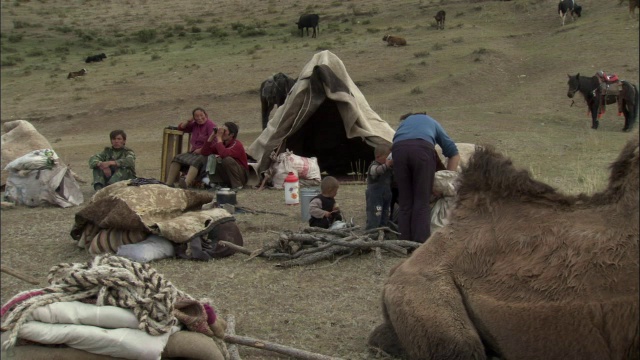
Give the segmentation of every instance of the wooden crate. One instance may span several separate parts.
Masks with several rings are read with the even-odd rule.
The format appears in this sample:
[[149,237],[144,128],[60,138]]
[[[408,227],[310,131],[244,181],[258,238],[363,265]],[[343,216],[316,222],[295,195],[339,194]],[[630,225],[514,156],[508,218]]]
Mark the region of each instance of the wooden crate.
[[186,138],[183,131],[172,128],[165,128],[163,131],[163,141],[161,159],[161,169],[160,180],[163,182],[167,182],[168,170],[172,160],[175,156],[184,152],[184,142],[188,149],[191,134],[189,132]]

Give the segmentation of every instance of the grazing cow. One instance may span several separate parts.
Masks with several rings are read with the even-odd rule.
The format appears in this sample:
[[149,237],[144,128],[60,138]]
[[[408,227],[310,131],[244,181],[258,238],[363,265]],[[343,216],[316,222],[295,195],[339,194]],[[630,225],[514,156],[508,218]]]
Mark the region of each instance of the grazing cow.
[[608,187],[594,194],[565,195],[548,185],[532,178],[528,171],[515,168],[510,160],[489,147],[476,150],[458,177],[456,205],[446,226],[436,232],[408,258],[391,270],[382,290],[382,323],[369,336],[369,346],[404,359],[566,359],[638,359],[639,330],[639,180],[639,143],[636,135],[630,140],[610,167]]
[[312,28],[313,30],[312,38],[316,38],[316,28],[319,34],[319,14],[307,14],[305,15],[301,15],[298,22],[296,22],[299,30],[300,28],[301,37],[303,37],[304,30],[306,27],[307,35],[309,37],[309,28]]
[[406,40],[404,38],[396,36],[389,35],[385,35],[382,39],[382,40],[387,42],[388,46],[403,46],[407,44]]
[[635,8],[639,8],[639,0],[629,0],[629,14],[630,18],[637,18],[636,14],[635,13]]
[[69,73],[67,79],[70,79],[75,78],[80,76],[84,76],[87,72],[88,74],[88,70],[87,70],[83,68],[79,71],[71,72]]
[[434,18],[436,19],[438,29],[444,29],[446,12],[443,10],[439,10]]
[[574,0],[561,0],[558,5],[558,12],[562,20],[562,27],[565,23],[565,18],[567,14],[570,14],[573,20],[575,21],[576,17],[581,17],[581,11],[582,7],[576,4]]
[[107,57],[105,53],[100,53],[102,54],[88,56],[85,61],[85,63],[98,62],[100,62]]

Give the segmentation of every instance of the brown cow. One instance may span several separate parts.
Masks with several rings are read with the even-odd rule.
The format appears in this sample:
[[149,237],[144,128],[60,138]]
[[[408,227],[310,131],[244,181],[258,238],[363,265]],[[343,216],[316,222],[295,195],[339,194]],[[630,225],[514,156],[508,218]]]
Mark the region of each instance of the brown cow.
[[403,46],[407,43],[405,39],[401,37],[389,35],[385,35],[382,40],[387,42],[388,46]]
[[444,10],[439,10],[434,18],[436,19],[437,25],[436,23],[438,29],[444,29],[446,13]]
[[67,79],[70,79],[75,78],[80,76],[84,76],[87,72],[88,74],[88,70],[84,69],[79,70],[81,71],[71,72],[69,73]]
[[637,132],[612,165],[608,188],[593,195],[564,195],[545,183],[532,179],[528,171],[515,169],[510,160],[489,147],[478,148],[461,172],[456,205],[448,225],[437,231],[405,261],[394,268],[384,286],[382,297],[383,322],[370,335],[369,344],[388,353],[413,359],[486,359],[489,355],[505,359],[639,359],[639,220],[640,160]]

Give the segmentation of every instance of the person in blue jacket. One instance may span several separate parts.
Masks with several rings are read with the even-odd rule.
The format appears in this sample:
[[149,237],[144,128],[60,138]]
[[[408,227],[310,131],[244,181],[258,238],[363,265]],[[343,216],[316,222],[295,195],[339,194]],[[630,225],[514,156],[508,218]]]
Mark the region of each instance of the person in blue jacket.
[[429,203],[432,191],[438,155],[435,149],[437,143],[442,149],[443,155],[448,159],[446,169],[456,171],[460,158],[457,147],[441,125],[434,119],[424,113],[409,113],[400,117],[400,123],[393,138],[392,152],[393,154],[392,165],[394,177],[398,185],[399,193],[399,213],[398,226],[401,234],[400,239],[424,243],[431,236],[430,223],[430,210]]

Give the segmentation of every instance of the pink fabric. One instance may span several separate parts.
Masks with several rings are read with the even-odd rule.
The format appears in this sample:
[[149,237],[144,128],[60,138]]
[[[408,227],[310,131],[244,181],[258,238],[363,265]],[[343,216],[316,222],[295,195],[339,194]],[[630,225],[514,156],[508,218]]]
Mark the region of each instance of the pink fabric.
[[10,309],[17,304],[26,300],[32,297],[44,294],[44,291],[40,290],[36,290],[31,292],[15,297],[12,299],[0,309],[0,317],[5,315],[6,312]]
[[216,314],[214,310],[209,304],[205,303],[204,302],[203,306],[207,315],[207,323],[210,325],[214,324],[216,320]]

